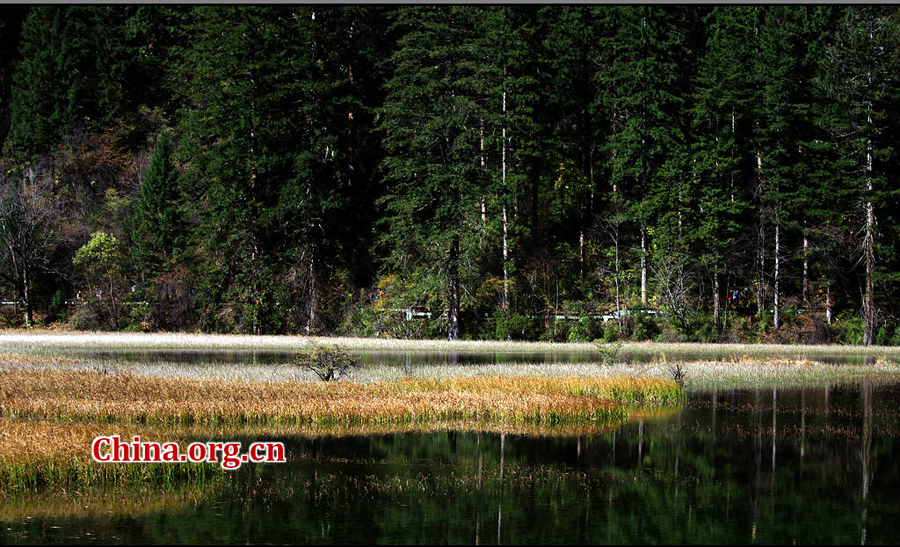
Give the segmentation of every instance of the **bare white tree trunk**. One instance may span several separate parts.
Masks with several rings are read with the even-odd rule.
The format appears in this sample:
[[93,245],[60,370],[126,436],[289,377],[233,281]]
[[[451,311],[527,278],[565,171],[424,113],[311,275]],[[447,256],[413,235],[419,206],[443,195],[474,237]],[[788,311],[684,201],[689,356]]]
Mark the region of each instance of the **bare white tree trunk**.
[[[863,302],[863,311],[865,328],[863,335],[863,344],[867,346],[874,344],[875,324],[874,293],[874,283],[875,257],[874,253],[875,239],[875,224],[874,205],[872,201],[868,200],[865,205],[866,211],[866,223],[864,243],[864,248],[866,267],[865,290]],[[872,173],[873,165],[873,148],[871,140],[867,140],[866,175],[866,192],[870,195],[873,189]],[[872,125],[872,120],[869,116],[867,121]]]
[[780,226],[776,217],[775,234],[775,250],[774,259],[775,263],[774,274],[774,308],[773,325],[775,330],[778,330],[780,326],[780,244]]
[[[759,208],[758,250],[758,254],[759,266],[757,282],[757,310],[760,319],[762,319],[765,309],[765,209],[763,204],[764,184],[760,177],[758,190]],[[762,162],[761,153],[757,152],[757,164],[761,178]]]
[[802,297],[804,304],[809,305],[809,279],[808,270],[809,266],[808,253],[808,238],[804,231],[803,244],[803,268],[802,291]]
[[[484,128],[484,122],[482,118],[480,128],[480,164],[483,171],[486,167],[485,149]],[[484,194],[481,195],[481,219],[484,226],[487,221],[486,199]]]
[[507,192],[506,184],[507,178],[507,156],[506,133],[505,116],[506,118],[506,91],[504,90],[502,96],[502,111],[504,119],[504,124],[502,130],[501,153],[501,182],[504,198],[502,208],[502,233],[503,271],[503,298],[502,307],[504,311],[508,310],[508,303],[509,293],[508,262],[509,258],[508,249],[508,222],[506,198]]
[[[720,320],[721,309],[720,298],[720,289],[718,272],[714,270],[713,281],[713,292],[714,314],[715,333],[719,334],[721,333]],[[716,264],[715,268],[717,268]]]
[[309,276],[308,299],[308,314],[307,323],[305,329],[306,334],[309,335],[313,332],[317,319],[317,301],[316,284],[315,261],[315,249],[311,249],[309,263]]
[[647,265],[646,230],[642,227],[641,232],[641,297],[642,305],[646,306],[648,304],[647,283],[647,273],[648,275]]

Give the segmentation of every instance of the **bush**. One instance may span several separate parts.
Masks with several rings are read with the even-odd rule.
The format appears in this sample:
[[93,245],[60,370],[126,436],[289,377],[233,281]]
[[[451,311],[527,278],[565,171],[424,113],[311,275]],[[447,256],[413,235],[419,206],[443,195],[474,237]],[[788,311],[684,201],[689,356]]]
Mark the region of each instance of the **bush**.
[[847,345],[861,345],[865,326],[861,317],[849,310],[839,313],[833,325],[835,333],[836,339],[839,343]]
[[601,334],[600,340],[606,343],[613,342],[619,340],[620,334],[618,325],[616,321],[608,321],[603,323],[600,330]]
[[66,305],[67,295],[65,289],[59,288],[54,294],[51,299],[48,307],[48,311],[51,320],[67,321],[67,309]]
[[502,313],[498,313],[495,317],[495,329],[494,333],[497,340],[533,340],[537,338],[537,334],[535,325],[535,321],[523,315],[517,313],[511,314],[508,320]]
[[622,342],[618,341],[614,342],[603,342],[595,341],[594,345],[598,353],[600,363],[606,365],[615,363],[619,356],[622,346]]
[[879,328],[876,334],[876,345],[896,346],[900,345],[900,325],[895,326],[890,324],[884,323]]
[[568,339],[568,333],[570,329],[570,325],[564,320],[558,320],[554,318],[550,320],[547,328],[540,337],[542,341],[561,342],[566,342]]
[[593,322],[589,316],[581,316],[576,323],[571,326],[567,335],[568,342],[588,342],[594,339],[594,327]]
[[70,321],[71,327],[75,330],[95,330],[99,329],[102,323],[97,313],[89,306],[80,306],[78,310],[73,316]]
[[312,371],[323,381],[337,381],[349,373],[351,369],[358,368],[359,364],[343,346],[317,344],[311,348],[299,352],[294,356],[293,363],[298,366]]
[[638,341],[650,340],[659,332],[659,328],[652,316],[637,310],[633,313],[633,324],[631,336],[633,340]]

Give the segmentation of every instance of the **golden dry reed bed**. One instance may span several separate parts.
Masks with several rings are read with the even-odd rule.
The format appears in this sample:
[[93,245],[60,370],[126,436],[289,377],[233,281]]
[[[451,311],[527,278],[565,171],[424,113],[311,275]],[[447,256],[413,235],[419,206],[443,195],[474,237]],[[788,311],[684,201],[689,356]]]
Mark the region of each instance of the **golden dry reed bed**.
[[180,442],[183,451],[189,443],[184,435],[173,429],[166,432],[144,426],[118,425],[112,433],[109,425],[54,422],[0,418],[0,501],[8,494],[40,486],[51,485],[58,488],[67,486],[80,487],[97,484],[128,483],[181,484],[203,479],[221,472],[216,464],[99,464],[92,459],[90,452],[92,439],[102,435],[116,434],[128,439],[135,435],[140,436],[142,440],[171,441]]
[[627,418],[626,405],[671,405],[682,401],[683,393],[673,382],[635,378],[498,378],[494,377],[435,380],[409,380],[381,383],[272,383],[118,375],[84,371],[0,369],[0,493],[49,484],[58,485],[136,482],[172,482],[220,473],[216,464],[99,464],[90,459],[90,442],[99,435],[139,436],[145,441],[176,441],[185,445],[199,437],[241,432],[251,435],[340,435],[439,429],[535,434],[559,432],[571,434],[599,433]]
[[308,382],[260,383],[252,382],[114,375],[93,372],[0,370],[0,416],[19,418],[42,418],[88,422],[116,422],[150,424],[282,423],[336,425],[462,421],[485,423],[528,423],[548,425],[560,423],[608,422],[624,419],[627,414],[622,404],[673,404],[681,400],[683,393],[674,383],[662,380],[633,378],[475,378],[440,380],[412,380],[371,384]]

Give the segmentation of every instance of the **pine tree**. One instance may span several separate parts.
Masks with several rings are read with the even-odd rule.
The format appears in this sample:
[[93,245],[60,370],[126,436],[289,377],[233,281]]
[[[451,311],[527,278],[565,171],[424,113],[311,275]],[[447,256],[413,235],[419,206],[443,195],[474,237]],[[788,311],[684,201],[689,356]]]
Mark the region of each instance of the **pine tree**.
[[384,169],[389,186],[382,201],[387,214],[384,241],[391,250],[389,265],[415,282],[422,298],[432,298],[448,311],[447,337],[452,340],[459,338],[461,332],[460,315],[463,293],[472,275],[478,248],[476,240],[484,172],[480,164],[480,128],[487,115],[480,78],[476,78],[480,54],[473,46],[473,21],[480,11],[467,8],[441,6],[403,9],[399,12],[397,24],[405,31],[391,60],[394,71],[388,82],[382,125],[386,154]]
[[685,96],[685,66],[691,58],[687,43],[686,13],[654,7],[626,7],[618,8],[614,17],[615,35],[610,53],[612,66],[605,75],[607,90],[605,109],[610,115],[610,132],[607,146],[608,170],[612,187],[623,194],[630,219],[635,227],[639,249],[641,301],[644,306],[648,303],[648,278],[651,243],[650,229],[658,213],[668,208],[672,200],[669,191],[679,186],[677,179],[680,170],[675,167],[685,146],[684,132],[686,119],[683,107]]
[[10,100],[13,69],[18,60],[18,45],[20,41],[22,26],[29,9],[25,6],[18,6],[2,5],[0,9],[0,146],[4,142],[9,131],[10,123]]
[[[352,146],[357,143],[354,132],[366,131],[354,123],[355,115],[367,116],[352,92],[353,68],[347,60],[347,34],[353,32],[354,15],[339,8],[268,7],[264,8],[198,8],[196,12],[198,36],[187,53],[183,73],[190,78],[185,92],[191,107],[180,128],[185,135],[178,152],[191,161],[184,180],[189,193],[199,203],[196,219],[204,297],[212,310],[218,307],[236,314],[233,327],[259,332],[293,328],[314,332],[320,325],[321,272],[329,271],[322,263],[341,238],[331,228],[341,225],[339,211],[346,206],[356,165],[366,166]],[[358,68],[357,75],[372,73]]]
[[896,9],[881,7],[851,7],[846,9],[834,39],[827,45],[822,61],[822,73],[819,81],[833,103],[828,115],[822,118],[823,126],[829,131],[842,159],[840,172],[846,185],[855,191],[861,211],[862,256],[861,261],[864,265],[864,285],[862,291],[863,345],[874,345],[876,320],[875,283],[879,273],[877,250],[879,234],[877,215],[881,203],[879,193],[889,187],[887,177],[889,173],[892,147],[888,128],[895,113],[900,89],[897,78],[900,58],[895,45],[900,35],[900,23]]
[[182,230],[179,207],[178,174],[173,162],[173,148],[169,129],[165,129],[159,134],[149,167],[142,179],[140,197],[135,215],[134,226],[132,237],[132,249],[140,271],[151,278],[169,269],[176,247],[180,246]]
[[701,271],[711,273],[712,281],[713,319],[717,334],[722,330],[721,301],[723,274],[736,271],[740,261],[737,255],[738,239],[743,229],[748,197],[745,192],[744,175],[746,171],[747,138],[752,123],[751,108],[754,98],[750,92],[755,88],[752,78],[751,63],[754,46],[754,25],[758,8],[730,6],[726,8],[715,8],[706,17],[707,44],[705,54],[699,59],[692,104],[693,123],[692,128],[693,152],[690,163],[691,178],[687,186],[691,190],[678,196],[679,201],[690,203],[691,214],[678,219],[680,230],[692,244],[691,253]]

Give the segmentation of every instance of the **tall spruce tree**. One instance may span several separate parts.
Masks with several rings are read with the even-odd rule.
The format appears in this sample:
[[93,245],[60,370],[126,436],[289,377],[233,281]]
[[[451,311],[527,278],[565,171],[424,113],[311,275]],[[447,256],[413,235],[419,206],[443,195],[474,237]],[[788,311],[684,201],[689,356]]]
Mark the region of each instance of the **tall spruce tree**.
[[481,53],[475,48],[474,21],[481,9],[439,6],[401,9],[396,23],[404,32],[391,59],[393,73],[388,81],[382,126],[386,155],[384,170],[388,186],[382,202],[386,212],[384,242],[391,248],[388,265],[417,284],[421,299],[430,299],[447,311],[447,338],[458,339],[461,333],[460,313],[463,295],[472,276],[478,247],[473,238],[477,236],[484,170],[480,166],[481,126],[487,115],[482,84],[477,76]]
[[179,207],[178,175],[173,162],[173,148],[169,129],[164,129],[158,137],[150,165],[141,182],[141,189],[136,211],[132,236],[132,252],[135,257],[139,270],[150,278],[170,268],[175,248],[181,244],[182,230]]
[[10,101],[13,69],[19,58],[18,51],[18,46],[20,42],[23,22],[30,8],[26,6],[20,6],[2,5],[0,9],[0,146],[4,142],[9,131],[10,123]]
[[842,157],[840,174],[847,185],[855,191],[860,209],[859,220],[864,278],[862,291],[863,345],[875,344],[876,310],[876,279],[879,275],[877,247],[879,238],[878,215],[884,190],[891,188],[887,176],[891,171],[891,135],[886,129],[892,126],[891,118],[896,114],[900,87],[897,76],[900,65],[900,56],[895,45],[900,37],[900,18],[895,7],[848,7],[834,37],[827,46],[822,61],[820,82],[834,105],[822,119]]
[[204,294],[210,309],[219,309],[223,322],[218,328],[233,328],[261,332],[288,329],[311,333],[320,328],[321,272],[328,272],[326,247],[338,246],[333,228],[343,225],[339,218],[356,181],[356,166],[366,167],[365,150],[354,150],[366,129],[354,121],[359,114],[363,123],[367,114],[353,90],[354,73],[364,77],[374,71],[347,61],[354,48],[351,36],[372,37],[353,33],[361,26],[358,14],[339,8],[268,7],[264,8],[197,8],[196,17],[198,37],[186,55],[184,73],[190,78],[186,93],[192,107],[181,125],[185,135],[180,150],[191,161],[185,180],[189,191],[199,205],[196,220]]
[[651,229],[657,214],[671,203],[670,189],[678,187],[678,169],[672,168],[685,146],[684,134],[686,118],[683,107],[685,96],[685,65],[691,58],[686,42],[688,28],[685,24],[688,19],[683,12],[655,7],[624,6],[617,9],[613,22],[616,32],[611,53],[612,65],[606,76],[609,82],[606,109],[610,116],[611,130],[607,146],[608,169],[612,185],[625,196],[629,216],[636,233],[636,244],[639,248],[640,294],[642,305],[648,304],[648,281]]
[[691,191],[679,195],[679,201],[689,203],[692,214],[679,217],[679,232],[684,231],[691,244],[691,254],[701,272],[712,278],[713,319],[717,334],[722,330],[721,302],[723,275],[727,272],[737,272],[740,261],[737,255],[737,243],[743,228],[748,198],[745,188],[747,137],[752,121],[750,107],[753,102],[752,57],[754,50],[754,30],[758,7],[717,7],[706,16],[707,41],[705,54],[699,59],[692,100],[693,123],[692,128],[693,153],[690,164],[691,179],[688,185]]

